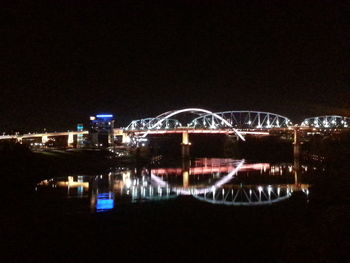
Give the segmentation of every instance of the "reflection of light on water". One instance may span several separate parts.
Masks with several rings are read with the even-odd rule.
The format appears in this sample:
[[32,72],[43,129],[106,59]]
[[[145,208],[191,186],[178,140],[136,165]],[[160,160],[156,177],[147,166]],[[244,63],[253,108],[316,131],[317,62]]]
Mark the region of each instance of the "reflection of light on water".
[[193,196],[195,199],[217,205],[236,206],[251,206],[268,205],[285,200],[291,197],[293,190],[292,185],[281,185],[277,187],[270,185],[266,187],[260,186],[256,187],[252,185],[250,186],[239,186],[235,188],[229,188],[226,192],[224,187],[220,192],[219,189],[214,189],[210,192],[199,193],[201,194],[195,193]]
[[51,185],[51,187],[67,187],[67,186],[71,188],[80,188],[84,189],[84,188],[88,189],[89,187],[89,182],[84,182],[82,176],[78,176],[78,180],[76,181],[74,181],[74,177],[72,176],[68,176],[67,181],[55,181],[52,179],[48,180],[44,180],[38,183],[37,185],[40,186],[45,186]]
[[68,186],[71,188],[77,187],[81,186],[85,188],[89,188],[89,184],[88,182],[74,181],[74,178],[72,176],[68,176],[68,181],[60,181],[56,182],[57,186],[61,187]]
[[[217,177],[222,173],[228,173],[235,169],[240,162],[240,161],[235,160],[235,162],[232,161],[228,163],[223,162],[219,163],[216,161],[213,166],[207,166],[201,167],[203,166],[190,167],[188,171],[190,175],[197,175],[212,174]],[[165,175],[169,174],[182,175],[185,169],[179,168],[153,168],[151,171],[152,174],[157,175]],[[270,168],[270,164],[266,163],[257,163],[253,164],[244,164],[240,169],[240,171],[253,171],[258,170],[266,172]]]
[[123,182],[126,187],[129,188],[130,188],[132,184],[130,171],[126,171],[122,173]]
[[183,174],[183,187],[186,188],[189,186],[189,171],[184,171]]
[[108,210],[110,210],[114,208],[114,201],[112,193],[101,193],[97,195],[96,204],[96,211],[98,212],[102,212]]
[[214,187],[214,189],[220,187],[225,184],[232,180],[233,176],[241,169],[244,164],[244,160],[241,160],[234,169],[230,171],[227,175],[224,176],[212,186],[209,186],[204,188],[198,189],[192,187],[190,188],[180,187],[176,187],[172,188],[179,194],[184,195],[191,195],[194,193],[203,193],[209,191]]
[[[92,177],[86,176],[69,176],[63,179],[55,179],[45,180],[39,183],[38,187],[53,187],[52,191],[57,191],[61,188],[67,188],[66,196],[73,197],[90,197],[90,211],[104,212],[115,208],[115,200],[118,200],[118,204],[126,202],[130,203],[173,199],[180,195],[192,196],[196,199],[214,204],[235,205],[264,205],[282,201],[287,199],[296,191],[302,191],[307,197],[309,194],[308,185],[303,185],[296,181],[292,184],[285,184],[284,174],[290,180],[294,181],[291,176],[294,172],[292,165],[288,164],[271,165],[267,163],[248,164],[241,160],[223,160],[217,159],[213,161],[207,160],[195,163],[195,166],[187,165],[182,165],[182,168],[175,167],[171,168],[159,168],[136,170],[117,169],[105,175],[100,175]],[[273,175],[274,182],[281,179],[284,184],[258,183],[260,177],[265,182],[268,175]],[[76,191],[68,191],[72,188],[76,188]],[[244,184],[247,179],[250,185]]]

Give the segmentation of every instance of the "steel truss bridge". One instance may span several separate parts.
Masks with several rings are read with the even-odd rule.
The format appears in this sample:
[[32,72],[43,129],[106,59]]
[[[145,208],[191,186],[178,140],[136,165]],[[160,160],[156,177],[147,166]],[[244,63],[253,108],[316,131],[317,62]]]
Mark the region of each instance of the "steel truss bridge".
[[[153,118],[149,118],[134,120],[124,129],[127,130],[167,130],[180,128],[207,129],[239,129],[243,130],[258,129],[285,128],[292,126],[292,122],[287,117],[273,113],[268,112],[248,111],[236,111],[214,112],[197,108],[188,108],[186,109],[171,111],[161,114]],[[195,118],[184,124],[178,120],[173,118],[175,116],[184,113],[191,113],[195,115]]]
[[[222,129],[251,130],[268,130],[276,128],[290,128],[296,126],[308,128],[334,129],[337,128],[349,128],[350,124],[350,117],[334,115],[320,116],[307,118],[299,125],[293,125],[292,121],[287,117],[275,113],[258,111],[235,111],[213,112],[204,109],[194,108],[188,108],[179,110],[169,111],[152,118],[147,118],[134,120],[124,129],[127,131],[142,131],[165,130],[171,130],[184,128],[201,129],[213,129],[211,130]],[[174,117],[184,113],[191,113],[196,116],[187,123],[182,123]]]
[[[133,135],[137,137],[145,137],[149,134],[178,133],[218,133],[233,134],[244,141],[244,134],[267,135],[273,130],[288,130],[299,129],[307,131],[311,130],[315,131],[320,130],[328,131],[350,129],[350,117],[341,116],[335,115],[319,116],[307,118],[300,124],[293,124],[289,118],[275,113],[258,111],[233,111],[213,112],[205,109],[195,108],[184,109],[169,111],[161,114],[155,117],[134,120],[126,127],[122,129],[114,129],[114,135],[123,135],[123,138],[129,135]],[[43,142],[47,141],[49,137],[68,136],[68,144],[72,144],[74,135],[79,135],[88,134],[88,131],[70,131],[68,132],[59,132],[7,135],[0,135],[0,140],[13,139],[20,141],[27,138],[41,137]],[[177,118],[184,114],[191,114],[193,117],[184,123]]]
[[[195,108],[187,108],[185,109],[170,111],[163,113],[153,118],[146,118],[132,121],[125,129],[126,132],[134,133],[137,136],[145,137],[149,134],[172,133],[220,133],[235,134],[239,139],[245,140],[243,135],[248,133],[257,134],[269,134],[267,130],[274,128],[287,128],[292,126],[292,122],[286,117],[276,114],[268,112],[248,111],[236,111],[214,112],[205,109]],[[186,123],[182,123],[174,117],[183,114],[191,114],[196,116]],[[186,140],[182,142],[186,144]]]
[[349,128],[350,122],[350,117],[339,116],[335,115],[329,115],[325,116],[320,116],[316,117],[306,118],[301,124],[302,127],[311,127],[325,129],[336,129]]
[[[196,108],[188,108],[179,110],[169,111],[152,118],[133,120],[123,131],[137,138],[145,137],[149,134],[183,133],[218,133],[233,134],[244,141],[244,134],[263,135],[267,135],[274,130],[302,130],[307,131],[339,129],[348,129],[350,122],[350,118],[341,116],[323,116],[308,118],[303,121],[300,125],[294,125],[290,119],[284,116],[275,113],[256,111],[235,111],[213,112],[204,109]],[[185,123],[181,123],[176,117],[183,114],[188,114],[195,115],[190,120]],[[182,143],[186,143],[187,139]]]

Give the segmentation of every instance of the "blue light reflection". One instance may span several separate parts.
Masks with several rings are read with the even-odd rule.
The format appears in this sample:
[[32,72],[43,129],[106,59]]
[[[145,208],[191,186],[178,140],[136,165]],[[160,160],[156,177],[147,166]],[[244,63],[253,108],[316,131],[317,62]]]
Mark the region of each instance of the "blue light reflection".
[[96,211],[98,212],[102,212],[108,210],[110,210],[114,208],[114,200],[111,196],[110,194],[106,193],[100,193],[102,194],[98,194],[96,204]]

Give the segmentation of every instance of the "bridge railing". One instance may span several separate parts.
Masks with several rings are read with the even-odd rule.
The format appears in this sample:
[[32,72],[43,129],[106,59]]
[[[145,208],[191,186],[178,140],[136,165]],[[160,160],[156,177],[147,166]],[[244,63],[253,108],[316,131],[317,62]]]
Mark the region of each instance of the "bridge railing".
[[[158,118],[147,118],[145,119],[141,119],[132,121],[125,129],[126,130],[140,130],[159,129],[175,129],[182,126],[182,125],[178,120],[174,119],[167,119],[157,125],[156,124],[162,119]],[[153,126],[156,125],[156,127]]]
[[[267,112],[249,111],[227,111],[225,112],[217,112],[216,114],[220,116],[232,125],[235,129],[261,129],[282,128],[286,128],[292,126],[292,122],[286,117],[276,114]],[[194,127],[219,128],[221,128],[225,126],[223,122],[207,114],[196,118],[191,122],[189,126]]]
[[301,126],[306,127],[322,128],[327,129],[340,128],[338,129],[345,128],[349,128],[350,122],[350,118],[348,117],[341,116],[335,115],[327,115],[325,116],[321,116],[306,118],[301,124]]
[[226,112],[209,113],[199,114],[199,116],[193,119],[187,125],[182,125],[181,122],[176,119],[164,118],[169,112],[160,115],[155,118],[149,118],[132,121],[124,130],[139,130],[162,129],[174,129],[186,127],[188,128],[213,129],[233,128],[238,129],[261,129],[282,128],[286,128],[292,126],[292,122],[288,118],[278,114],[268,112],[250,111],[224,111]]

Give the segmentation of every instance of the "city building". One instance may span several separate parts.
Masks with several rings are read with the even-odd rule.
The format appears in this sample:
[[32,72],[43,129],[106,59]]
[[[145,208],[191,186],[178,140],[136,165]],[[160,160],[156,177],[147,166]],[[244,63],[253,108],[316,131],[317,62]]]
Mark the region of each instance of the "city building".
[[113,133],[114,125],[114,116],[111,114],[98,114],[94,116],[90,116],[90,127],[89,131],[90,141],[92,145],[92,146],[99,147],[107,147],[112,145],[114,141]]

